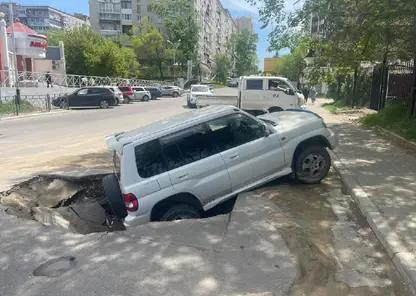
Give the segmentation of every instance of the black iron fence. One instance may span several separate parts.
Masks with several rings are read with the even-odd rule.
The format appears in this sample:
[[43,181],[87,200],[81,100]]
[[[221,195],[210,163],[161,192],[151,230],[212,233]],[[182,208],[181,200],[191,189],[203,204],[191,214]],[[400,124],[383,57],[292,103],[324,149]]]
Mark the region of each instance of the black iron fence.
[[60,107],[55,107],[52,103],[54,99],[62,96],[66,94],[48,94],[46,95],[31,95],[9,96],[5,96],[0,98],[0,117],[18,115],[36,112],[47,112]]

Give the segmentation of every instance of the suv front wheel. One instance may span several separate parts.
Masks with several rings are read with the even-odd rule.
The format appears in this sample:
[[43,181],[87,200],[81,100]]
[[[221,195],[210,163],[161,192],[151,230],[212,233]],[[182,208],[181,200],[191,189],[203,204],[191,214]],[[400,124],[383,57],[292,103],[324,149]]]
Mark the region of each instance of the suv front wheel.
[[321,182],[327,175],[330,169],[331,165],[331,160],[330,156],[328,152],[324,146],[312,146],[304,149],[300,152],[295,161],[295,165],[294,166],[296,179],[306,184],[315,184]]
[[161,215],[160,220],[161,221],[171,221],[189,219],[197,219],[201,218],[201,215],[199,211],[195,208],[189,205],[181,204],[177,205],[174,205],[170,207],[166,210],[164,214]]

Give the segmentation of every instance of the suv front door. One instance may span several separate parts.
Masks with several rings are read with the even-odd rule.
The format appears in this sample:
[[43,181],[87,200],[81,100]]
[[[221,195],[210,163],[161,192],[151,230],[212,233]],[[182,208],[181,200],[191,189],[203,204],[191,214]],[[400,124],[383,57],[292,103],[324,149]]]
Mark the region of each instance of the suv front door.
[[172,185],[176,192],[188,192],[198,197],[204,205],[231,192],[231,187],[230,178],[224,161],[220,154],[218,154],[211,142],[209,136],[207,125],[201,125],[167,136],[161,139],[163,151],[167,164]]
[[239,113],[226,116],[209,122],[208,124],[212,132],[212,137],[217,149],[225,162],[231,179],[231,183],[233,192],[251,186],[249,185],[269,176],[277,173],[284,168],[285,160],[284,153],[277,133],[273,133],[267,126],[265,132],[261,126],[263,124],[244,114]]
[[297,106],[296,101],[297,103],[297,96],[290,87],[284,80],[278,79],[266,79],[267,85],[267,99],[271,107],[272,106],[277,106],[283,109],[296,108]]
[[70,106],[76,107],[85,106],[85,101],[87,97],[88,92],[88,88],[82,88],[72,95],[70,96],[69,101]]

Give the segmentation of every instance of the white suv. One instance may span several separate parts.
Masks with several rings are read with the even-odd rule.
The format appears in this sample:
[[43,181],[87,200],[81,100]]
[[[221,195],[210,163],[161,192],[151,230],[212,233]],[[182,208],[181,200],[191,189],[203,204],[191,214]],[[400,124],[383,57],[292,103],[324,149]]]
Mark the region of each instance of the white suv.
[[115,174],[107,176],[102,180],[106,195],[116,217],[123,220],[126,226],[133,226],[155,221],[167,221],[200,217],[203,212],[243,192],[280,177],[291,173],[302,182],[309,184],[317,183],[326,177],[331,165],[331,160],[326,148],[333,149],[337,144],[337,139],[334,133],[327,128],[321,117],[309,111],[286,111],[267,114],[256,118],[235,107],[229,106],[212,106],[182,114],[132,131],[113,135],[106,138],[107,146],[114,151]]
[[141,87],[133,86],[132,89],[134,93],[134,100],[139,101],[149,101],[151,97],[151,96],[150,92],[143,87]]

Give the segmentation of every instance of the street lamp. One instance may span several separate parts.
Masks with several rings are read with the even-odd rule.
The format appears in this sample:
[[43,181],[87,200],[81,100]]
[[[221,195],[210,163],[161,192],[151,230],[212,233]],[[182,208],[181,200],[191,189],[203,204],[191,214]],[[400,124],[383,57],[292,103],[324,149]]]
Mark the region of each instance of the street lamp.
[[166,41],[170,44],[171,44],[174,50],[173,53],[173,71],[174,81],[176,82],[175,72],[176,54],[177,47],[181,41],[181,39],[180,39],[175,43],[174,43],[169,40]]

